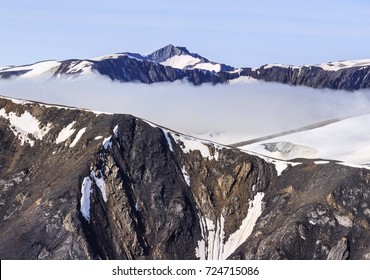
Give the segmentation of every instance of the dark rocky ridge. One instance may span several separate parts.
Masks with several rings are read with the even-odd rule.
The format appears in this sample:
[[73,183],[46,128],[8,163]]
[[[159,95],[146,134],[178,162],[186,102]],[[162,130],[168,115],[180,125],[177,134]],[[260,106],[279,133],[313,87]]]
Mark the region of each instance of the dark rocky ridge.
[[[215,223],[222,215],[224,219],[224,242],[239,228],[249,211],[249,202],[259,193],[264,193],[262,211],[249,237],[229,258],[238,259],[369,259],[370,219],[370,171],[343,166],[335,163],[317,165],[311,160],[302,160],[300,165],[287,167],[279,177],[273,164],[235,149],[208,143],[209,157],[204,157],[198,149],[187,153],[182,148],[190,138],[155,127],[142,120],[129,115],[106,115],[77,109],[57,108],[35,103],[15,104],[10,100],[0,98],[0,111],[8,113],[13,112],[20,116],[27,111],[40,121],[40,127],[52,124],[50,130],[40,141],[36,139],[33,147],[26,143],[22,145],[9,126],[9,120],[0,116],[0,259],[197,259],[195,251],[202,237],[201,220],[205,217]],[[92,174],[98,178],[104,178],[107,196],[106,202],[96,182],[92,184],[90,222],[81,214],[81,186],[85,177],[94,180]],[[64,142],[56,144],[56,140],[61,130],[74,121],[76,131]],[[111,148],[105,149],[97,136],[111,137]],[[74,147],[69,147],[79,130],[86,127],[86,131]],[[183,173],[184,168],[190,178],[190,187]],[[118,124],[117,136],[112,131]],[[211,230],[202,235],[212,234]]]
[[[370,88],[370,66],[357,66],[340,69],[336,71],[329,71],[317,66],[295,66],[265,65],[258,68],[242,68],[238,69],[224,64],[220,64],[220,71],[216,72],[202,69],[192,69],[190,65],[182,70],[159,64],[174,55],[189,55],[200,60],[200,62],[215,64],[207,59],[195,53],[190,53],[185,47],[176,47],[171,44],[146,56],[138,54],[126,52],[115,58],[107,58],[100,60],[84,60],[74,59],[62,61],[58,68],[53,72],[52,76],[57,77],[61,75],[73,76],[77,76],[83,72],[83,67],[73,71],[74,66],[84,63],[88,63],[91,70],[113,80],[124,82],[139,82],[149,84],[159,82],[171,82],[179,80],[186,80],[196,85],[207,83],[215,84],[226,83],[231,80],[241,77],[247,77],[268,82],[275,82],[297,86],[306,86],[316,88],[340,89],[349,91]],[[23,75],[31,70],[15,69],[0,70],[0,78],[5,79]]]
[[244,68],[240,75],[244,76],[248,76],[258,80],[262,80],[268,82],[275,82],[297,86],[306,86],[314,88],[321,88],[338,89],[352,91],[362,89],[370,88],[370,66],[365,66],[340,69],[336,71],[328,71],[316,66],[288,67],[273,66],[266,69],[264,65],[258,69]]

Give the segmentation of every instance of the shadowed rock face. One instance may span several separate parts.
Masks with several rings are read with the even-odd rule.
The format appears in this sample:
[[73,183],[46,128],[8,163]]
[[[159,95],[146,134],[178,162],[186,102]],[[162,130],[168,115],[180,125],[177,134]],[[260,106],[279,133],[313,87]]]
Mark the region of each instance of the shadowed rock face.
[[[333,163],[318,165],[309,160],[302,160],[300,165],[289,166],[279,175],[271,162],[235,149],[185,136],[153,125],[129,115],[110,115],[69,108],[60,108],[34,103],[18,104],[6,99],[0,100],[0,259],[195,259],[199,258],[270,259],[370,259],[369,237],[370,207],[370,171],[343,166]],[[16,117],[23,118],[29,114],[38,121],[39,129],[50,128],[42,138],[35,132],[24,134],[17,126]],[[92,183],[90,189],[83,188],[88,180]],[[21,142],[27,135],[28,141]]]
[[255,79],[270,82],[275,82],[292,85],[308,86],[314,88],[320,88],[339,89],[351,91],[368,88],[370,87],[370,66],[366,66],[346,68],[335,71],[328,71],[316,66],[286,67],[274,66],[267,68],[263,66],[257,69],[244,68],[240,75],[245,76],[249,76]]

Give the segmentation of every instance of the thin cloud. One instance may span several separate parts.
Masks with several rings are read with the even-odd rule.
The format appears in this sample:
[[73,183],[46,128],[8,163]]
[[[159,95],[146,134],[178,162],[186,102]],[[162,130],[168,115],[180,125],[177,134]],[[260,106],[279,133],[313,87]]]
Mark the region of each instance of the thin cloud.
[[247,84],[225,85],[214,86],[210,85],[194,86],[186,82],[160,83],[149,85],[134,83],[125,83],[113,82],[107,79],[96,76],[92,78],[83,78],[75,80],[62,79],[43,82],[18,79],[0,81],[0,94],[12,97],[73,106],[108,112],[130,114],[146,119],[163,126],[188,134],[210,139],[227,144],[250,139],[304,126],[329,119],[367,113],[370,107],[370,91],[362,91],[350,93],[342,91],[318,90],[305,87],[295,87],[273,83],[256,82]]

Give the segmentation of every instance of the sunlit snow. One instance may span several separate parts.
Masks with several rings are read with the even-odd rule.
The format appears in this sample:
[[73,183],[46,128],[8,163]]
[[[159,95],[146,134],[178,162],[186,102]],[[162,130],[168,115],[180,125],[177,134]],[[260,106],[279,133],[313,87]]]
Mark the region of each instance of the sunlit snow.
[[246,241],[252,232],[257,220],[260,216],[262,212],[262,200],[265,194],[259,191],[250,202],[248,212],[239,229],[229,236],[229,237],[224,244],[224,225],[225,221],[223,215],[221,215],[219,220],[218,218],[215,223],[206,217],[199,216],[202,239],[198,243],[196,250],[196,256],[201,259],[212,260],[225,260],[242,244]]
[[40,121],[33,117],[27,110],[19,116],[13,112],[6,113],[5,109],[0,109],[0,117],[7,119],[10,123],[9,127],[17,138],[21,141],[21,145],[24,145],[24,143],[29,143],[31,147],[34,146],[35,141],[29,137],[30,133],[34,138],[38,140],[42,140],[44,136],[48,133],[53,124],[49,123],[44,127],[40,127]]
[[80,210],[84,218],[89,222],[90,222],[90,195],[92,192],[91,184],[91,180],[89,176],[85,177],[82,183],[81,190],[81,194],[82,194],[80,202]]
[[95,176],[95,172],[93,171],[92,170],[90,174],[92,178],[94,178],[95,183],[100,190],[104,201],[107,202],[107,198],[106,187],[104,179],[104,177],[101,171],[99,169],[99,176]]
[[69,137],[73,135],[75,131],[75,129],[73,129],[74,124],[75,126],[76,121],[73,121],[73,122],[69,124],[64,128],[61,130],[56,139],[56,144],[62,143],[62,142],[66,141]]
[[[217,149],[224,146],[208,141],[201,140],[199,139],[184,135],[180,135],[176,133],[171,133],[171,135],[175,140],[177,144],[181,147],[184,153],[189,153],[189,152],[198,150],[201,153],[202,157],[207,158],[211,160],[218,160],[219,153]],[[216,151],[214,155],[211,155],[210,150],[208,145],[213,146],[214,146]]]
[[185,166],[183,166],[181,170],[185,181],[188,186],[190,186],[190,177],[187,172],[185,168]]
[[102,143],[102,144],[104,148],[105,149],[109,148],[107,147],[112,148],[112,136],[108,136],[110,137],[105,138]]
[[86,127],[79,130],[75,138],[71,144],[70,143],[70,147],[74,147],[80,139],[85,132],[87,128]]
[[170,150],[171,151],[173,152],[174,151],[172,145],[171,140],[168,135],[169,131],[165,129],[162,128],[162,131],[166,139],[168,146]]
[[174,55],[166,60],[166,61],[159,63],[165,66],[170,66],[173,68],[183,69],[188,66],[192,66],[201,61],[199,58],[196,58],[189,55]]

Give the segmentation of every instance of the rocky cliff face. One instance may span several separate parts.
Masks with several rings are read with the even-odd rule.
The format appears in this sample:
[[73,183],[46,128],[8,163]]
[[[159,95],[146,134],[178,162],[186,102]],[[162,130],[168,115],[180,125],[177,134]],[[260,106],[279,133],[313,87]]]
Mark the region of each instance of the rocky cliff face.
[[249,154],[240,150],[197,139],[174,132],[129,115],[114,115],[0,98],[0,259],[7,259],[265,259],[369,259],[370,185],[370,171],[341,165],[337,163],[319,164],[309,160],[286,162]]

